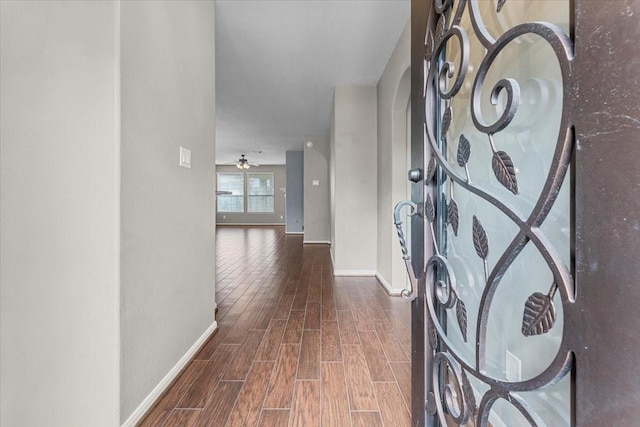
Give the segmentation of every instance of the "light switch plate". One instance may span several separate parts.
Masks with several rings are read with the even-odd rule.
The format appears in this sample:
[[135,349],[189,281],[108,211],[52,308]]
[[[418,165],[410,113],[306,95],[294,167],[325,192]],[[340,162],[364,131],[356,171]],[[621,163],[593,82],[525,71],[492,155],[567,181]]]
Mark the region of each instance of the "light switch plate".
[[319,186],[319,180],[312,180],[312,185],[315,186]]
[[180,149],[179,165],[182,167],[187,168],[191,168],[191,151],[181,146]]

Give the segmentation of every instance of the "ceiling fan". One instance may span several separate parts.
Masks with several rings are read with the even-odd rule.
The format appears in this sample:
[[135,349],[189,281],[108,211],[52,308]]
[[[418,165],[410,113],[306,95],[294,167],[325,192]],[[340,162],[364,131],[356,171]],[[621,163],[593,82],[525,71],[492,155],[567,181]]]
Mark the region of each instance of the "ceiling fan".
[[237,168],[242,169],[248,169],[252,166],[258,166],[260,165],[252,162],[251,162],[247,159],[246,158],[244,154],[242,154],[240,158],[235,164]]

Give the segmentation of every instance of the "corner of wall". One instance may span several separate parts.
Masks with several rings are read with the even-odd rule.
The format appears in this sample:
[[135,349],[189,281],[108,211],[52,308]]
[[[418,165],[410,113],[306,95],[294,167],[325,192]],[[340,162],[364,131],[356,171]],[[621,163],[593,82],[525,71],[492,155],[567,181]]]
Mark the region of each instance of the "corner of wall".
[[[333,209],[332,227],[334,252],[337,271],[364,271],[368,274],[375,271],[377,256],[377,129],[376,86],[336,86],[335,93],[334,120],[332,149]],[[359,162],[352,162],[355,157]]]
[[400,296],[402,291],[405,288],[395,288],[378,272],[376,272],[375,275],[376,278],[381,285],[386,291],[390,296]]
[[140,420],[142,420],[147,413],[179,374],[185,369],[188,364],[206,342],[217,330],[217,322],[214,321],[169,371],[163,378],[143,400],[140,404],[126,420],[121,425],[121,427],[135,427]]
[[325,136],[306,135],[304,139],[304,196],[304,236],[305,243],[315,242],[327,244],[330,240],[330,224],[331,220],[330,203],[330,154],[329,137]]

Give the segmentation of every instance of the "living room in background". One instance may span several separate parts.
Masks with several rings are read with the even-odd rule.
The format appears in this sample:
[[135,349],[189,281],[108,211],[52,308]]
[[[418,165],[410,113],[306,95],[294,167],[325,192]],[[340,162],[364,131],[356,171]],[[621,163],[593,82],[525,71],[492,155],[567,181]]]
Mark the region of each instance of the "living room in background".
[[[264,165],[253,167],[247,171],[239,171],[235,165],[216,165],[217,176],[237,174],[243,177],[242,185],[243,190],[241,198],[243,210],[236,212],[223,211],[219,209],[216,213],[216,223],[222,225],[284,225],[285,219],[285,208],[286,174],[285,165]],[[217,186],[218,194],[224,187]],[[219,199],[224,196],[220,195]]]

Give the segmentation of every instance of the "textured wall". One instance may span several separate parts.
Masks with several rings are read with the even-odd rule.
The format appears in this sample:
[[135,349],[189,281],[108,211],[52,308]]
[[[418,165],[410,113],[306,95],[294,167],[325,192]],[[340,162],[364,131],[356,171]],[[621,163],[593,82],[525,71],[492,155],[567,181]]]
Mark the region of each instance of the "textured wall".
[[377,223],[377,173],[376,86],[340,86],[335,89],[333,154],[335,189],[333,200],[335,212],[331,222],[334,233],[334,269],[338,273],[356,274],[374,274],[376,269]]
[[393,209],[398,202],[407,198],[407,172],[408,168],[407,157],[407,106],[410,94],[410,23],[407,24],[377,85],[378,117],[377,125],[378,133],[378,194],[377,243],[378,247],[377,260],[377,271],[390,286],[394,293],[404,288],[407,276],[393,221]]
[[[329,158],[329,138],[325,136],[306,136],[304,150],[304,241],[315,243],[330,241],[330,217]],[[312,147],[307,146],[307,142],[312,142]],[[318,185],[313,185],[315,180]]]
[[118,268],[119,236],[119,162],[117,54],[117,4],[113,2],[47,2],[1,1],[0,6],[0,88],[1,194],[0,247],[1,425],[27,427],[114,426],[119,424],[119,298]]
[[[214,66],[215,58],[214,3],[210,1],[144,2],[128,1],[121,4],[122,72],[122,192],[121,354],[121,419],[126,419],[214,321],[215,253],[214,240],[215,218],[215,175],[214,142],[215,133]],[[192,151],[192,166],[189,170],[178,166],[180,145]]]

